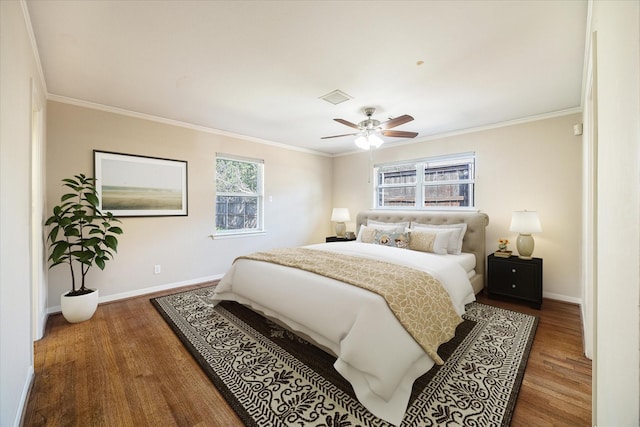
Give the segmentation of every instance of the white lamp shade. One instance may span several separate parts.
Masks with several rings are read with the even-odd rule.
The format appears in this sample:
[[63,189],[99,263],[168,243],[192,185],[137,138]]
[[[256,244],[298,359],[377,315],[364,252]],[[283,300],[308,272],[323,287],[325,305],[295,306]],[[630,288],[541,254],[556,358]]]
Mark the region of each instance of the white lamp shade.
[[350,216],[349,212],[347,208],[333,208],[331,219],[331,221],[338,222],[343,222],[350,221]]
[[362,149],[367,150],[371,148],[377,148],[385,142],[377,135],[371,132],[371,134],[363,135],[358,136],[355,141],[356,146]]
[[523,234],[528,234],[536,232],[541,232],[542,230],[538,214],[534,211],[514,211],[512,214],[512,218],[510,227],[510,231],[517,232]]
[[370,134],[368,137],[368,139],[369,145],[375,148],[377,148],[382,145],[384,141],[379,137],[375,134]]
[[361,135],[362,136],[358,136],[355,141],[356,146],[364,150],[370,149],[369,148],[369,143],[366,137]]

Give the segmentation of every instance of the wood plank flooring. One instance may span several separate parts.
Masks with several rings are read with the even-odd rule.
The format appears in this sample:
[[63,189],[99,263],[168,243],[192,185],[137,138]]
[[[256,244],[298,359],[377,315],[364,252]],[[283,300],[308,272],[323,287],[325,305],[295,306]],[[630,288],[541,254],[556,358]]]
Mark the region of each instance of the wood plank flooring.
[[[23,426],[242,426],[242,423],[149,301],[150,297],[177,292],[171,291],[100,305],[91,321],[70,325],[59,315],[53,315],[48,320],[45,337],[35,344],[35,378],[23,419]],[[512,421],[512,426],[591,426],[591,362],[582,355],[582,340],[579,307],[546,299],[540,311],[522,305],[493,300],[480,296],[480,302],[537,315],[540,321]]]
[[591,384],[592,366],[591,361],[584,356],[582,330],[579,306],[557,301],[544,299],[541,311],[519,303],[513,303],[490,299],[485,296],[478,296],[479,302],[529,314],[539,317],[539,322],[512,420],[511,426],[591,426]]

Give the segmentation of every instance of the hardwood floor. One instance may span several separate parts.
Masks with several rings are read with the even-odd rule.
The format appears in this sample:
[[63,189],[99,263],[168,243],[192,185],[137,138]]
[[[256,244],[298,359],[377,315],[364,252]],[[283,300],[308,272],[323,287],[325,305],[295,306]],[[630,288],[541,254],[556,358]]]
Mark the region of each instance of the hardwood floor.
[[522,304],[490,299],[485,296],[479,296],[478,301],[483,303],[534,315],[539,318],[539,322],[512,420],[511,426],[591,426],[591,387],[592,363],[583,355],[583,341],[579,306],[557,301],[545,299],[540,311]]
[[[70,325],[58,314],[49,318],[44,338],[35,343],[35,378],[24,415],[23,426],[242,426],[242,423],[149,301],[149,297],[176,292],[172,291],[100,305],[91,321]],[[540,320],[512,421],[512,426],[587,426],[591,424],[591,362],[582,355],[582,341],[579,309],[575,305],[545,300],[540,311],[525,306],[489,299],[482,295],[480,302],[537,315]]]

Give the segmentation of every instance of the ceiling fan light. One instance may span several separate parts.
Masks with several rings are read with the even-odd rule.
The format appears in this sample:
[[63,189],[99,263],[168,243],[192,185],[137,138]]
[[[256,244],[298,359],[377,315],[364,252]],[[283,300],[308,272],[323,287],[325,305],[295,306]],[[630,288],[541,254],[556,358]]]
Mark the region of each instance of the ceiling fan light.
[[365,135],[361,135],[356,138],[354,142],[355,142],[356,146],[364,150],[368,150],[372,148],[377,148],[383,144],[384,142],[380,137],[375,134],[371,133],[366,133]]
[[368,150],[370,147],[369,141],[368,140],[365,136],[361,135],[355,139],[355,142],[356,146],[364,150]]
[[382,139],[375,134],[371,134],[367,137],[368,141],[368,145],[373,147],[376,148],[380,147],[384,142]]
[[418,132],[413,132],[393,130],[388,130],[390,129],[413,120],[413,117],[405,114],[382,122],[372,118],[375,108],[371,107],[367,107],[362,110],[368,118],[356,124],[344,119],[334,118],[334,121],[355,129],[359,129],[360,133],[354,133],[322,137],[321,139],[334,138],[348,136],[357,135],[355,141],[356,146],[364,150],[368,150],[380,147],[385,141],[378,135],[382,134],[385,136],[399,138],[413,138],[417,136]]

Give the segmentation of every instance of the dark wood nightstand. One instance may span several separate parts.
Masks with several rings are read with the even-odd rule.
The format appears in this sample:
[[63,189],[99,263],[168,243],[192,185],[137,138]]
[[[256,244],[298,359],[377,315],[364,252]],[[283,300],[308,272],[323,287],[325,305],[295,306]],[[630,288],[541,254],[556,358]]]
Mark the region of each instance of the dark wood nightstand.
[[326,243],[333,242],[338,242],[353,241],[357,239],[354,237],[352,238],[332,236],[330,236],[326,237]]
[[499,296],[511,298],[527,302],[540,310],[542,302],[543,280],[543,260],[540,258],[533,258],[529,260],[521,259],[517,256],[512,255],[508,258],[497,257],[493,254],[488,256],[488,265],[487,288],[489,297]]

